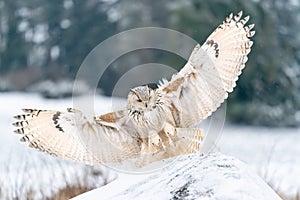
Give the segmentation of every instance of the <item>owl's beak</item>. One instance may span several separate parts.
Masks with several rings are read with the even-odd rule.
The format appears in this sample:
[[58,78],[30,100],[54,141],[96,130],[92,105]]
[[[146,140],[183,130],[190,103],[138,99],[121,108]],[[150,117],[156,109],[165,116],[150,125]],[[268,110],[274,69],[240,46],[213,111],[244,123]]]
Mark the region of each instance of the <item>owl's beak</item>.
[[145,105],[146,109],[148,106],[148,104],[146,102]]

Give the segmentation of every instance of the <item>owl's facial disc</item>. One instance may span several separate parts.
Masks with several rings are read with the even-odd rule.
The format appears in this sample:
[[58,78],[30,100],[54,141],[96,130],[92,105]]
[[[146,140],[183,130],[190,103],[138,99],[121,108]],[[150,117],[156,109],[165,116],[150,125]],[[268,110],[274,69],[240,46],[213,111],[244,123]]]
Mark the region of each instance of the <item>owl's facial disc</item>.
[[155,109],[154,91],[150,88],[147,86],[141,86],[131,89],[128,95],[128,107],[130,110],[141,111],[151,111],[154,107]]

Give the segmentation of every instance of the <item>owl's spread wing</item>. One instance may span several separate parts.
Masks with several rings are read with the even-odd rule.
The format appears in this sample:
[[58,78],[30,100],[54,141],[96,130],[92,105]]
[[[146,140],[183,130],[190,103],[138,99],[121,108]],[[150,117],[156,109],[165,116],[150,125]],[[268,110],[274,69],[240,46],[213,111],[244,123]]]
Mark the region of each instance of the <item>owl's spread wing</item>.
[[198,124],[213,113],[228,96],[228,93],[233,91],[239,76],[247,60],[247,56],[251,49],[253,42],[249,39],[256,33],[250,30],[255,26],[253,24],[246,26],[249,16],[242,19],[242,12],[240,12],[234,17],[231,13],[219,27],[210,35],[202,46],[197,44],[190,56],[189,60],[179,73],[173,76],[170,82],[163,80],[157,90],[160,95],[160,101],[169,105],[178,127],[190,127]]
[[133,136],[135,130],[130,130],[132,134],[127,134],[130,128],[126,122],[126,116],[122,111],[114,113],[109,113],[96,118],[92,121],[88,121],[86,117],[78,110],[70,109],[66,112],[55,111],[51,110],[24,109],[25,114],[15,116],[19,121],[14,123],[14,125],[20,127],[15,132],[23,135],[21,141],[29,142],[29,146],[41,150],[58,157],[74,161],[81,161],[90,164],[101,164],[120,163],[126,159],[133,157],[140,150],[139,147],[137,138]]
[[29,146],[48,153],[54,156],[72,161],[83,162],[87,164],[104,164],[112,166],[116,166],[124,161],[128,161],[134,163],[137,168],[142,167],[150,163],[182,154],[186,154],[194,152],[200,149],[200,143],[203,141],[201,129],[177,129],[178,139],[175,146],[169,147],[167,150],[161,147],[154,148],[150,143],[152,137],[157,135],[152,135],[144,141],[143,146],[141,139],[128,118],[125,110],[109,113],[95,117],[93,121],[89,121],[79,110],[69,109],[65,112],[50,110],[22,109],[25,113],[14,117],[19,120],[13,124],[19,128],[15,132],[22,135],[21,141],[29,143]]

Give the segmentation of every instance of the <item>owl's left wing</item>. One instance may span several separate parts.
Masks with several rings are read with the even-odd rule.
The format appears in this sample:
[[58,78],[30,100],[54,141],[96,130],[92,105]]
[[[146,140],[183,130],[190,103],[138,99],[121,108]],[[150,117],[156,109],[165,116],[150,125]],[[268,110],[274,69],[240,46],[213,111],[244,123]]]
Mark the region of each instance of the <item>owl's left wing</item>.
[[130,129],[126,120],[126,115],[121,111],[114,113],[109,113],[89,121],[80,111],[73,109],[69,109],[65,112],[49,110],[24,109],[25,114],[15,116],[19,121],[14,123],[14,125],[20,127],[15,132],[22,135],[21,141],[28,142],[30,147],[33,147],[50,154],[64,159],[92,164],[113,164],[120,163],[125,160],[132,157],[140,151],[138,143],[138,138],[134,137],[134,129]]
[[188,61],[178,74],[172,77],[171,82],[163,81],[157,90],[159,98],[159,103],[167,105],[170,109],[178,127],[190,127],[198,124],[213,113],[228,96],[228,93],[233,91],[239,76],[246,63],[249,52],[253,43],[250,39],[255,32],[250,30],[255,26],[253,24],[246,26],[249,16],[242,19],[242,12],[240,12],[234,17],[231,13],[219,27],[210,35],[202,46],[196,45]]

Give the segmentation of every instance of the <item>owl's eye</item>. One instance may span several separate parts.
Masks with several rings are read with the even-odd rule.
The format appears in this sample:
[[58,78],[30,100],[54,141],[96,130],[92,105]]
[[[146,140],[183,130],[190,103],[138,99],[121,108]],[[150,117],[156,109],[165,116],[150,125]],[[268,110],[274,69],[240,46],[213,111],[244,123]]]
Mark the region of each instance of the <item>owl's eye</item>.
[[142,102],[142,100],[140,99],[136,100],[139,102]]

